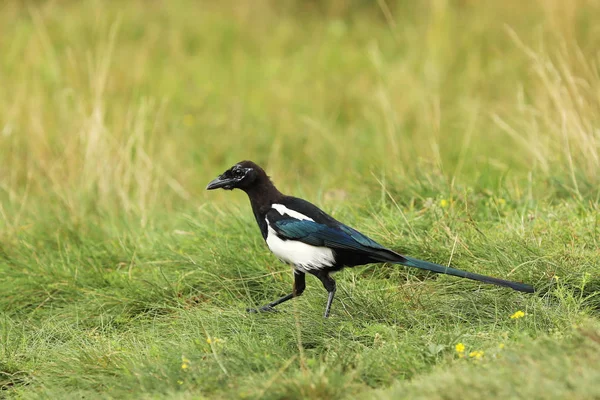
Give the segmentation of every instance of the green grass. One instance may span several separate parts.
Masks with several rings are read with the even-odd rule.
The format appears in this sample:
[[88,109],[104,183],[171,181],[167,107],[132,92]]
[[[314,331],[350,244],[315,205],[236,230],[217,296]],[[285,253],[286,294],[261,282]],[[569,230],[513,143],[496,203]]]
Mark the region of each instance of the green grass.
[[[191,0],[106,2],[88,0],[77,2],[4,2],[0,8],[0,360],[0,398],[258,398],[497,399],[598,398],[600,394],[600,275],[599,250],[600,91],[598,5],[593,1],[424,1],[196,2]],[[281,313],[250,315],[244,309],[269,302],[292,289],[292,271],[267,251],[242,192],[204,192],[205,183],[242,158],[262,164],[282,191],[309,199],[339,219],[401,253],[467,270],[532,284],[539,290],[534,295],[389,265],[371,265],[337,273],[338,291],[330,320],[321,318],[327,295],[318,281],[309,277],[305,296],[280,306]],[[517,310],[525,312],[524,318],[510,319]]]

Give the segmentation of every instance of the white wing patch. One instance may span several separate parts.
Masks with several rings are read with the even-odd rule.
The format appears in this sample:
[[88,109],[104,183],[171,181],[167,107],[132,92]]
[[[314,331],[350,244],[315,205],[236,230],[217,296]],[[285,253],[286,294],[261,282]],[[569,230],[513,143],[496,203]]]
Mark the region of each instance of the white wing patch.
[[279,212],[282,215],[286,215],[286,214],[291,217],[300,220],[305,220],[314,221],[313,219],[299,212],[289,209],[283,205],[281,204],[272,204],[272,208]]
[[[334,265],[335,261],[334,251],[327,247],[312,246],[299,241],[291,240],[283,240],[278,237],[276,232],[271,227],[267,218],[268,232],[266,242],[270,250],[281,260],[292,265],[298,270],[302,272],[309,272],[309,270],[317,270]],[[290,211],[312,221],[313,220],[295,211],[285,208],[286,211]]]

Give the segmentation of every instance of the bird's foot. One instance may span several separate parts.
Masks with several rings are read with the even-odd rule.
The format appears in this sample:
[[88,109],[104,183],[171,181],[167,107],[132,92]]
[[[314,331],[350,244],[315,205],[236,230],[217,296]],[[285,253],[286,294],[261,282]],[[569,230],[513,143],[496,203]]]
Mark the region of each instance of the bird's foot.
[[272,312],[276,312],[278,311],[274,308],[270,306],[264,306],[258,309],[248,308],[245,310],[249,313],[255,313]]

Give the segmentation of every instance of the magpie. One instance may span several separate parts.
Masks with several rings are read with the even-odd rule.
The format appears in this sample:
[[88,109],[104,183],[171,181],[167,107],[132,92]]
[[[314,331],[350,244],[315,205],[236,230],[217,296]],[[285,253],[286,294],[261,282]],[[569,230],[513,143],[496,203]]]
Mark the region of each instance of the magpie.
[[282,261],[292,265],[294,272],[293,292],[257,309],[248,309],[249,312],[274,311],[274,307],[302,294],[305,289],[305,274],[315,275],[322,283],[328,294],[324,317],[329,316],[336,289],[336,283],[330,274],[343,268],[372,263],[392,263],[455,276],[511,288],[517,291],[533,293],[535,289],[529,285],[495,278],[439,265],[400,254],[383,246],[356,230],[338,221],[306,200],[282,194],[274,185],[263,169],[252,161],[241,161],[210,182],[205,189],[210,190],[221,188],[226,190],[241,189],[248,195],[256,221],[269,249]]

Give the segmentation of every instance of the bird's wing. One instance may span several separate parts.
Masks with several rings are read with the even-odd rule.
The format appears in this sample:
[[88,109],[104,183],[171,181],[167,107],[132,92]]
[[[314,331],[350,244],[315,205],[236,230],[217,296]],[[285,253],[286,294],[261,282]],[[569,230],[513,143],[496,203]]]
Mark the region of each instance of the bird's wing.
[[308,220],[300,220],[292,218],[275,220],[271,225],[279,237],[286,239],[299,241],[309,245],[329,247],[335,249],[341,249],[366,252],[368,253],[379,250],[389,250],[361,233],[343,224],[334,227]]

